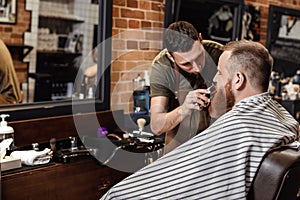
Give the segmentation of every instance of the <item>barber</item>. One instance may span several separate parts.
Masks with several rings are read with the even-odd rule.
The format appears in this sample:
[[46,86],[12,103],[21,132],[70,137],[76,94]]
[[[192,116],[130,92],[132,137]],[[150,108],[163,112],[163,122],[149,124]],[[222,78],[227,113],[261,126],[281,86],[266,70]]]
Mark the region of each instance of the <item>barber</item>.
[[206,89],[211,82],[216,72],[216,65],[221,54],[223,45],[216,42],[203,40],[201,34],[199,34],[193,25],[185,21],[179,21],[171,24],[166,30],[164,34],[164,44],[165,48],[155,58],[152,65],[152,70],[150,78],[151,100],[151,108],[150,106],[151,120],[150,125],[153,133],[158,136],[166,132],[165,141],[165,153],[167,153],[196,134],[206,129],[210,123],[210,118],[206,108],[210,104],[209,93]]

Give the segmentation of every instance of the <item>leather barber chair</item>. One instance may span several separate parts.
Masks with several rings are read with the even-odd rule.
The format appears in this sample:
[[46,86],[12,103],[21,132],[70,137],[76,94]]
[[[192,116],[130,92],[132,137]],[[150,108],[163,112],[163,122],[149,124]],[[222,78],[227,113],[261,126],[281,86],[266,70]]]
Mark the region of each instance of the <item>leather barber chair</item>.
[[249,200],[293,200],[300,199],[300,157],[299,142],[296,147],[288,146],[281,147],[270,152],[266,155],[257,173],[247,198]]

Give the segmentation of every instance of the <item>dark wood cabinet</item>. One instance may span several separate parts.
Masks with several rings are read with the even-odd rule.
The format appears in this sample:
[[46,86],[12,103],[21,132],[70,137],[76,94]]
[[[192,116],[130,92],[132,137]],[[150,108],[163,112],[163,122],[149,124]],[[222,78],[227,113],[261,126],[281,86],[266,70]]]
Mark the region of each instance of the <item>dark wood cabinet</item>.
[[[129,173],[116,170],[103,165],[92,156],[87,157],[64,164],[54,162],[42,167],[33,168],[22,167],[21,170],[7,171],[1,172],[1,195],[0,199],[7,200],[79,200],[95,200],[100,198],[109,188],[129,175]],[[30,145],[36,142],[40,143],[49,142],[50,138],[55,138],[58,140],[72,136],[78,136],[72,115],[61,116],[28,120],[16,121],[8,123],[15,129],[15,145],[20,147]],[[102,127],[106,127],[110,130],[118,129],[111,111],[103,111],[96,113],[77,114],[77,116],[82,124],[87,124],[96,114]],[[96,134],[93,126],[86,126],[85,132],[90,135]],[[115,116],[123,116],[122,111],[115,111]]]
[[2,200],[53,200],[97,200],[112,186],[129,175],[129,173],[121,172],[102,165],[92,158],[88,158],[86,159],[65,164],[57,163],[43,167],[12,173],[2,173],[1,181],[2,189]]

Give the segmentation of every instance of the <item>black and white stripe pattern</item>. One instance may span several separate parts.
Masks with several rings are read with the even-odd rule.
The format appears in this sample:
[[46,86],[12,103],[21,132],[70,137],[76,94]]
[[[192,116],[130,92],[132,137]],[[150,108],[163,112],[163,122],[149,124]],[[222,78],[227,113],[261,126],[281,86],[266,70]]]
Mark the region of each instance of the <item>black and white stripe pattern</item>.
[[245,199],[254,176],[264,154],[269,150],[280,145],[286,144],[298,139],[298,122],[283,108],[279,104],[266,94],[261,94],[244,99],[232,108],[232,110],[225,114],[206,130],[188,141],[168,154],[122,181],[112,188],[102,199],[139,199],[207,199]]

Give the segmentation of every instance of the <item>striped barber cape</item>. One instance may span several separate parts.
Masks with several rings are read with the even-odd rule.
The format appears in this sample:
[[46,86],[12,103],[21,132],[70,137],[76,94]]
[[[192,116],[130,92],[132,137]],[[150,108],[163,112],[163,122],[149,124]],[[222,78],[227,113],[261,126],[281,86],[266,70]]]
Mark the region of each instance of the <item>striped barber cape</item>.
[[232,108],[232,110],[223,115],[208,128],[185,143],[156,161],[133,174],[117,184],[108,191],[101,199],[137,200],[144,199],[158,199],[156,200],[175,199],[214,199],[246,199],[249,189],[259,165],[265,153],[271,149],[278,146],[290,143],[298,139],[298,122],[279,104],[275,101],[266,93],[246,98],[241,101]]

